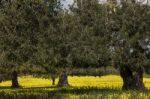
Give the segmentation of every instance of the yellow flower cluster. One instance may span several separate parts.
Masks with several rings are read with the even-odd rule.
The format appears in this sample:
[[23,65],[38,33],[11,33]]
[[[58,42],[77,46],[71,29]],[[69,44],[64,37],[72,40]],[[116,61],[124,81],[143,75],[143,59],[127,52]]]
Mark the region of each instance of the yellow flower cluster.
[[[123,83],[121,77],[117,75],[107,75],[105,76],[100,76],[102,77],[96,76],[98,77],[90,76],[70,76],[68,77],[69,83],[71,86],[78,87],[90,87],[107,88],[116,88],[120,89],[122,87]],[[38,78],[31,76],[23,76],[18,78],[19,82],[19,84],[23,87],[27,88],[28,87],[47,87],[52,86],[52,82],[51,79]],[[146,88],[150,89],[150,78],[144,78],[144,81]],[[9,86],[11,85],[11,81],[5,81],[1,83],[0,82],[0,86]],[[56,81],[56,85],[58,81],[58,80],[57,78]]]

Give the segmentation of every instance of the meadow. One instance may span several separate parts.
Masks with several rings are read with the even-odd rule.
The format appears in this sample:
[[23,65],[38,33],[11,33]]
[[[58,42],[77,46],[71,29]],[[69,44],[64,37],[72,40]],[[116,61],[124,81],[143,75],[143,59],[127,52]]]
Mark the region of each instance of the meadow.
[[[144,80],[145,85],[147,89],[144,92],[140,91],[132,91],[134,90],[128,91],[122,91],[121,88],[122,84],[122,79],[117,75],[108,75],[106,76],[97,77],[91,76],[70,76],[68,77],[70,86],[65,88],[57,88],[56,86],[52,86],[52,82],[50,79],[38,78],[31,76],[23,76],[19,77],[19,82],[21,86],[21,88],[16,89],[12,89],[10,88],[11,82],[9,81],[5,81],[1,83],[0,84],[0,99],[150,99],[150,79],[149,77],[145,77]],[[58,82],[58,79],[55,81]]]

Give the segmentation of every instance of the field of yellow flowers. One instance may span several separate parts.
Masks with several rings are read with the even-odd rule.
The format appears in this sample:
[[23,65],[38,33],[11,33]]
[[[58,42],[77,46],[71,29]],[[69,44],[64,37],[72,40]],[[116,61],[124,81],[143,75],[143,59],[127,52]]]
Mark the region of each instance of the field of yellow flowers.
[[[57,88],[56,86],[52,86],[52,82],[50,79],[38,78],[31,76],[25,76],[19,77],[19,82],[22,87],[18,89],[12,89],[8,87],[12,84],[11,83],[10,81],[5,81],[1,83],[0,84],[0,99],[150,99],[150,79],[149,77],[145,77],[144,80],[145,85],[148,90],[144,91],[145,92],[137,91],[122,91],[121,89],[122,83],[122,79],[117,75],[108,75],[106,76],[97,77],[91,76],[80,76],[82,77],[74,76],[69,76],[69,81],[70,87],[64,88]],[[58,79],[55,81],[58,82]]]

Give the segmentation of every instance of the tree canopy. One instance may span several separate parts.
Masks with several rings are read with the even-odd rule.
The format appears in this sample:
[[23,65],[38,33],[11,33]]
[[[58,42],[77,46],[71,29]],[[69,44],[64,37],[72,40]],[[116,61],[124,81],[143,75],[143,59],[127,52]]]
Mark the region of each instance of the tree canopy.
[[143,78],[143,72],[149,73],[148,68],[149,68],[150,52],[149,48],[150,44],[150,28],[149,30],[150,23],[149,19],[150,15],[150,9],[149,5],[138,2],[134,0],[128,1],[124,0],[119,3],[115,0],[109,0],[104,4],[100,4],[98,0],[76,0],[72,6],[71,4],[69,11],[65,11],[61,8],[62,6],[59,0],[1,0],[0,5],[0,68],[2,72],[8,74],[12,74],[12,87],[18,87],[17,76],[18,73],[28,73],[26,72],[41,74],[39,73],[54,76],[60,75],[60,79],[59,85],[68,84],[67,77],[68,73],[75,68],[97,68],[111,66],[119,69],[119,71],[124,83],[123,89],[144,89]]

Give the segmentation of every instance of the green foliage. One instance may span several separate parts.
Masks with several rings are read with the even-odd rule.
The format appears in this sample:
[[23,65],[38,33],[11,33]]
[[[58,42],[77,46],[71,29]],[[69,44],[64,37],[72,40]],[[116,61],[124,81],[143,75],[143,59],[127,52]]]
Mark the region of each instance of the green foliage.
[[0,3],[0,68],[1,73],[9,73],[6,71],[19,71],[22,73],[28,73],[41,74],[45,73],[51,75],[59,75],[61,71],[65,69],[69,70],[72,68],[95,68],[111,66],[122,67],[128,66],[131,70],[131,71],[138,72],[138,70],[143,70],[149,66],[149,48],[150,28],[149,30],[150,23],[149,19],[150,15],[150,7],[134,1],[128,2],[124,1],[118,6],[116,0],[109,0],[109,2],[105,4],[99,4],[98,0],[78,0],[70,7],[70,11],[68,12],[63,11],[61,8],[60,0],[1,0]]
[[[81,1],[77,1],[77,7],[72,7],[71,10],[76,18],[77,22],[78,30],[77,28],[76,33],[80,33],[79,39],[78,41],[78,45],[74,51],[73,56],[73,64],[74,66],[85,67],[85,68],[90,67],[96,67],[107,66],[111,65],[110,63],[111,59],[109,41],[110,43],[109,39],[110,35],[107,26],[106,27],[107,21],[107,9],[104,8],[109,8],[105,5],[103,5],[99,4],[97,0],[90,1],[84,0]],[[105,24],[102,24],[103,23]]]
[[74,68],[70,70],[69,75],[74,76],[100,76],[100,77],[104,75],[115,74],[119,74],[119,72],[115,69],[112,67],[110,67],[106,66],[108,67],[94,68],[91,67],[87,68]]
[[[30,64],[35,63],[35,59],[38,52],[40,40],[41,38],[41,34],[44,34],[45,30],[47,30],[51,24],[49,23],[55,19],[54,15],[55,16],[60,8],[60,2],[55,0],[49,0],[44,1],[40,0],[36,1],[23,0],[25,1],[20,0],[12,1],[8,1],[2,0],[0,9],[1,11],[1,16],[0,20],[1,30],[0,34],[1,38],[0,43],[1,44],[0,49],[1,54],[0,61],[1,66],[2,68],[3,66],[4,70],[9,70],[15,71],[13,70],[22,71],[26,71],[31,70],[30,68]],[[31,66],[35,66],[35,64]],[[38,68],[38,67],[39,66],[35,67]]]

